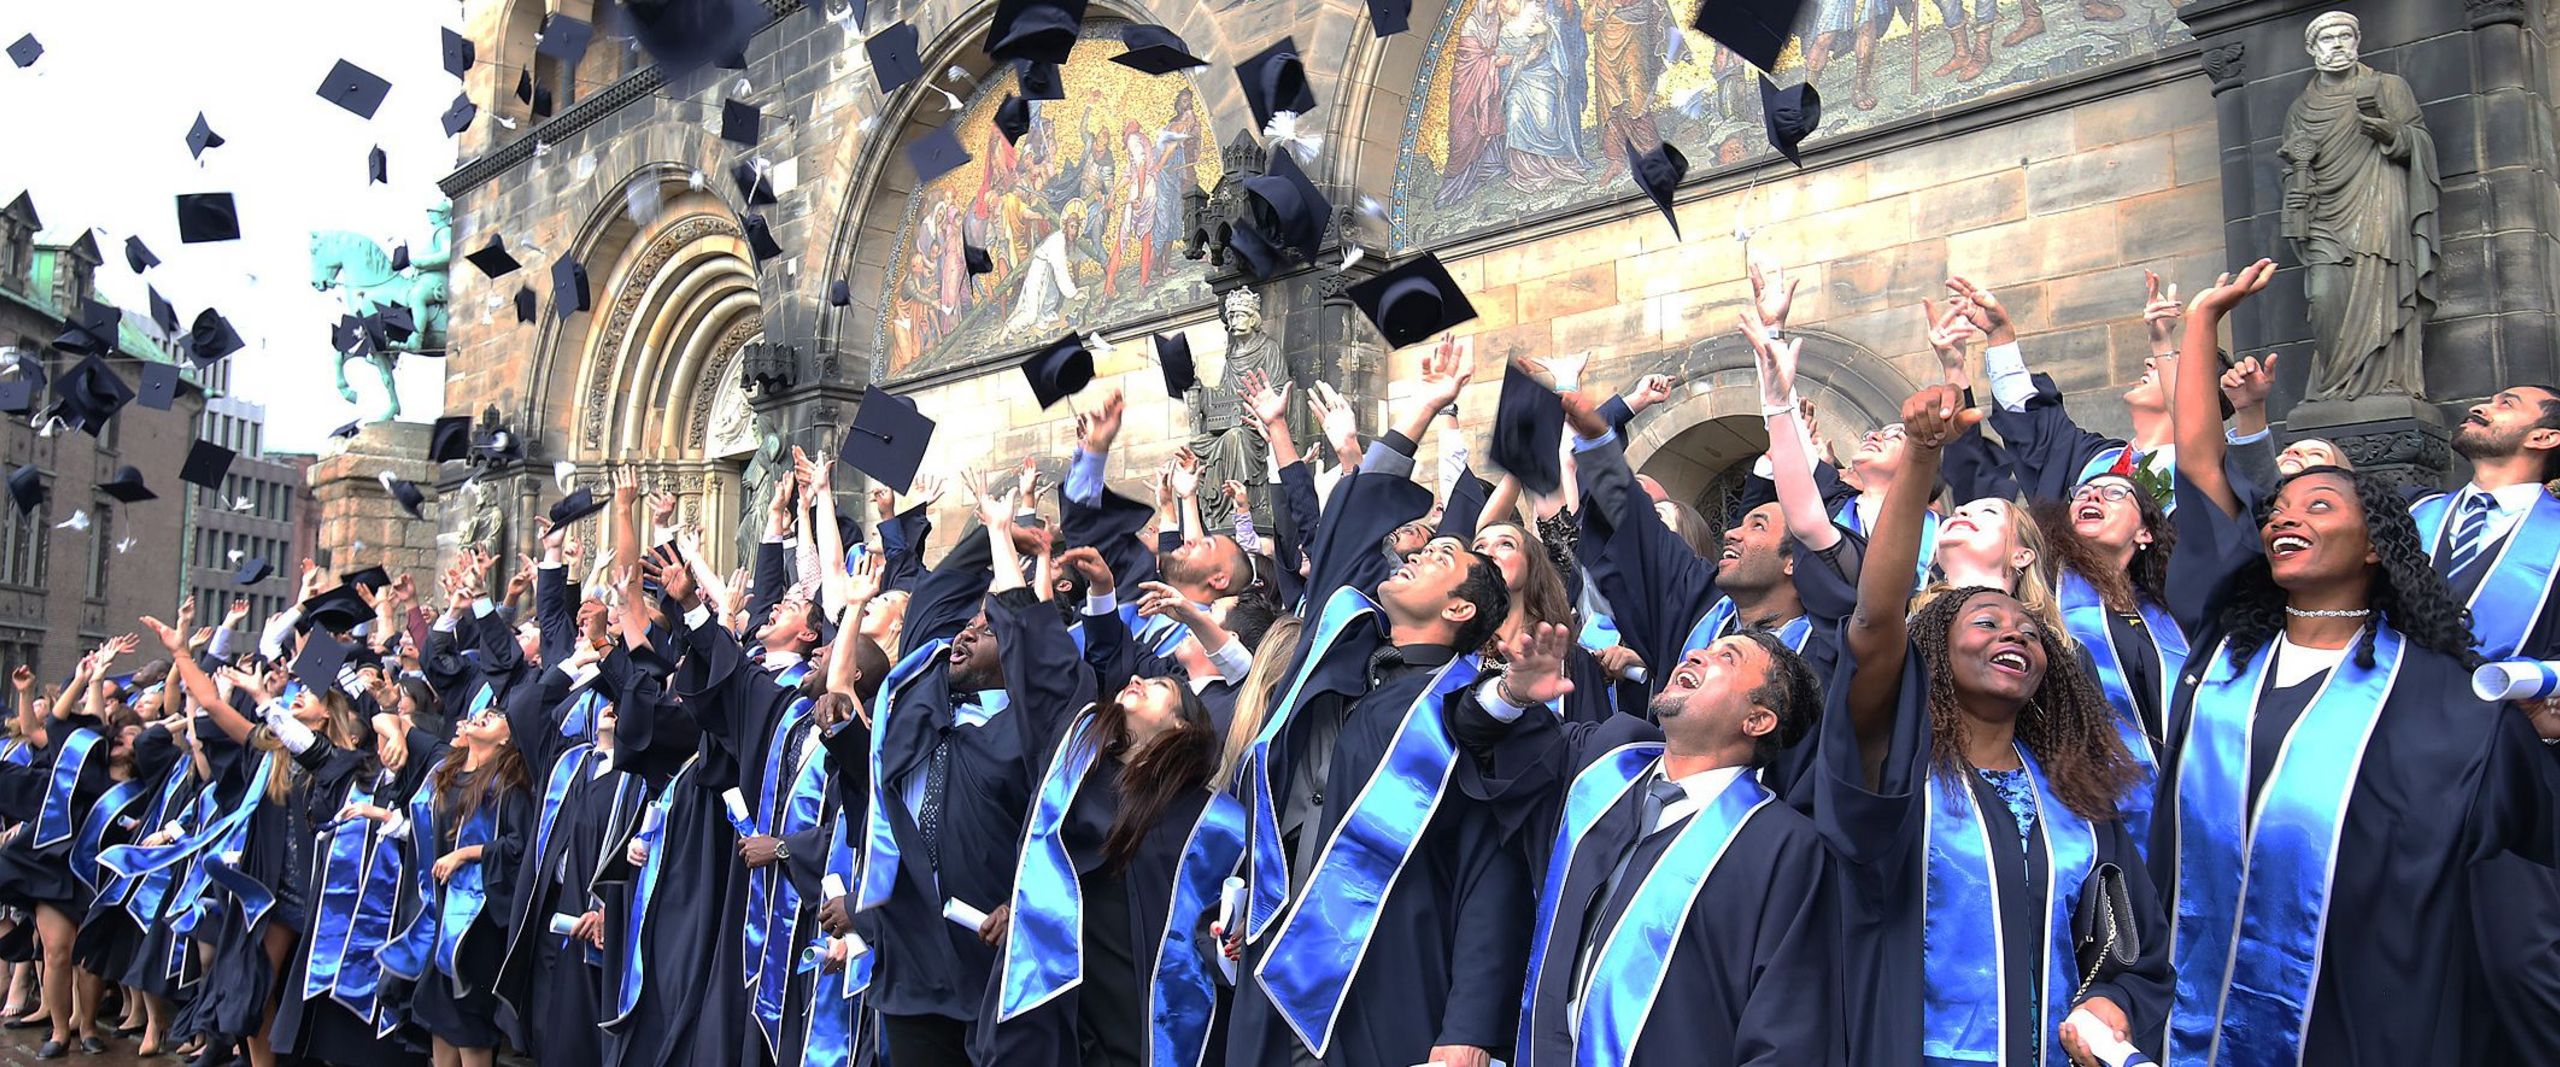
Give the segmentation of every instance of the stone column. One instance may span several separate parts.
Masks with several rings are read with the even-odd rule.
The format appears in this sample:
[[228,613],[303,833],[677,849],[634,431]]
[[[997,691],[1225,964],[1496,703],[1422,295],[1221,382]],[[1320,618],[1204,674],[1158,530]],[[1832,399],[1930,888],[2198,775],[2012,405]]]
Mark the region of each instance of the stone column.
[[[366,425],[340,452],[317,459],[306,474],[319,515],[319,547],[329,553],[335,569],[340,573],[379,563],[395,578],[410,575],[424,597],[433,595],[438,557],[435,517],[437,468],[425,459],[431,427],[418,423],[385,422]],[[380,475],[385,472],[417,484],[428,497],[424,519],[412,518],[381,484]]]

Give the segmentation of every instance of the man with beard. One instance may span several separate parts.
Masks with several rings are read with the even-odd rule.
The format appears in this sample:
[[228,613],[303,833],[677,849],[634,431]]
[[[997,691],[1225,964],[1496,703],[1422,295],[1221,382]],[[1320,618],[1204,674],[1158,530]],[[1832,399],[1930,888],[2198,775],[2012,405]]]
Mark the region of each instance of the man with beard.
[[[2477,651],[2486,659],[2560,659],[2560,612],[2551,608],[2560,562],[2560,501],[2544,488],[2560,455],[2560,387],[2518,384],[2470,408],[2452,436],[2452,447],[2473,465],[2472,480],[2454,493],[2429,496],[2412,505],[2412,516],[2453,592],[2469,604]],[[2560,1061],[2560,874],[2511,854],[2501,854],[2481,864],[2472,881],[2475,932],[2493,996],[2502,1007],[2518,1063]]]

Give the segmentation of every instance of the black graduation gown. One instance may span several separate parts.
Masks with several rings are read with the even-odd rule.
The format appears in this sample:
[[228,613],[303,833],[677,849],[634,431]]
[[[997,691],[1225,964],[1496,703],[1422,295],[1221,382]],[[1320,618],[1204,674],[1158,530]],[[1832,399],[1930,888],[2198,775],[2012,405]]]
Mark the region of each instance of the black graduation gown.
[[[306,935],[294,949],[269,1035],[279,1054],[299,1055],[331,1064],[360,1065],[425,1063],[427,1054],[426,1036],[412,1026],[378,1037],[377,1028],[325,994],[306,1001],[299,996],[311,959],[312,940]],[[327,859],[326,842],[319,835],[346,802],[355,785],[371,772],[372,762],[360,761],[358,766],[314,792],[304,811],[312,822],[304,900],[315,909],[321,899]],[[420,784],[445,757],[447,747],[431,733],[413,728],[406,736],[409,754],[401,769],[375,789],[372,804],[401,812]],[[399,842],[383,841],[376,848],[404,848]],[[397,1010],[386,1001],[383,1010]]]
[[[1424,1060],[1435,1045],[1467,1045],[1501,1052],[1514,1035],[1533,895],[1521,852],[1486,799],[1492,794],[1470,761],[1462,758],[1380,909],[1367,950],[1352,977],[1327,1050],[1329,1063],[1410,1065]],[[1269,774],[1284,827],[1296,769],[1324,720],[1339,721],[1321,794],[1313,839],[1297,842],[1298,848],[1321,848],[1354,797],[1376,772],[1401,722],[1450,651],[1417,646],[1408,650],[1408,664],[1374,680],[1366,669],[1369,654],[1385,640],[1374,628],[1360,627],[1307,687],[1312,693],[1272,746]],[[1393,433],[1374,446],[1361,471],[1338,481],[1314,557],[1307,593],[1313,611],[1344,586],[1369,590],[1393,569],[1379,546],[1396,527],[1427,512],[1431,500],[1425,488],[1381,467],[1386,449],[1410,458],[1412,443]],[[1301,898],[1304,886],[1293,886],[1288,905],[1263,938],[1246,947],[1229,1026],[1228,1063],[1284,1067],[1305,1050],[1253,975]],[[1297,654],[1302,660],[1317,636],[1311,627]]]
[[[189,754],[163,727],[148,727],[134,742],[134,760],[138,778],[146,782],[146,796],[132,811],[145,820],[133,833],[131,839],[137,841],[177,818],[192,804],[201,784],[194,774]],[[110,906],[102,903],[94,906],[83,930],[100,921],[120,921],[134,926],[135,943],[123,971],[104,975],[107,979],[165,997],[174,995],[176,983],[167,976],[164,967],[172,934],[165,919],[157,912],[137,921],[122,902]],[[171,775],[182,775],[187,779],[167,794]],[[165,794],[170,799],[156,811],[153,806]],[[108,910],[121,915],[121,921],[104,915]]]
[[[486,896],[485,907],[461,939],[452,977],[432,968],[411,988],[411,1011],[419,1025],[448,1044],[465,1048],[495,1048],[503,1041],[497,984],[515,918],[507,912],[522,873],[524,852],[530,847],[536,815],[534,801],[525,789],[506,789],[483,801],[494,806],[494,832],[478,863]],[[454,848],[458,821],[439,811],[436,841],[431,848],[412,848],[412,861],[431,864]],[[456,780],[456,789],[474,788],[472,771]]]
[[[1856,663],[1844,647],[1818,734],[1819,765],[1813,775],[1814,821],[1837,854],[1852,1062],[1880,1065],[1918,1065],[1922,1048],[1926,896],[1921,890],[1928,862],[1927,790],[1949,788],[1945,774],[1933,767],[1928,671],[1916,648],[1907,648],[1892,739],[1875,788],[1868,788],[1853,717],[1844,704]],[[2168,915],[2143,866],[2143,855],[2119,819],[2092,824],[2097,850],[2091,867],[2111,862],[2123,870],[2142,950],[2129,972],[2090,984],[2081,999],[2105,997],[2126,1011],[2136,1045],[2156,1058],[2170,993]],[[2046,821],[2039,819],[2028,842],[2011,833],[1987,833],[1993,864],[2000,880],[2001,925],[2010,1019],[2028,1017],[2045,1003],[2047,962],[2041,955],[2048,927]],[[1989,820],[2006,820],[2010,810],[1999,794],[1975,774],[1960,775],[1978,810]],[[2009,1063],[2032,1063],[2052,1034],[2032,1027],[2011,1026]],[[2077,887],[2063,886],[2066,899],[2077,900]]]
[[[499,988],[509,1006],[507,1027],[517,1046],[545,1067],[584,1067],[604,1061],[602,1022],[609,1014],[609,983],[601,959],[589,963],[587,942],[567,940],[550,932],[552,915],[578,916],[600,902],[593,881],[604,862],[625,848],[649,796],[646,781],[616,768],[596,775],[593,762],[567,788],[551,830],[549,848],[536,856],[528,839],[527,862],[508,907],[521,920],[514,930]],[[538,829],[540,798],[535,797],[533,815]]]
[[[45,720],[48,744],[34,750],[30,764],[13,772],[23,790],[31,790],[22,797],[21,829],[0,847],[0,903],[31,909],[42,903],[78,917],[86,912],[95,893],[70,870],[70,853],[78,832],[99,796],[111,786],[108,749],[112,739],[100,734],[95,719],[54,717]],[[96,736],[72,785],[69,825],[73,833],[61,841],[40,849],[36,845],[38,815],[59,753],[76,733]]]
[[[2560,764],[2520,712],[2472,697],[2467,669],[2453,658],[2409,643],[2358,768],[2340,829],[2322,955],[2302,1053],[2305,1064],[2497,1063],[2510,1034],[2500,1020],[2502,997],[2485,985],[2473,914],[2480,864],[2506,850],[2547,866],[2560,850]],[[2262,564],[2262,542],[2253,518],[2228,516],[2179,477],[2178,548],[2171,558],[2170,606],[2189,633],[2200,635],[2172,707],[2151,850],[2155,881],[2173,898],[2177,887],[2177,775],[2193,717],[2194,686],[2224,635],[2223,598],[2243,568]],[[2250,792],[2255,799],[2301,707],[2271,698],[2262,700],[2252,740]]]
[[[1771,804],[1736,832],[1692,904],[1629,1062],[1636,1067],[1739,1063],[1835,1065],[1847,1062],[1838,971],[1836,877],[1828,848],[1811,820],[1784,804]],[[1678,834],[1672,825],[1638,841],[1639,793],[1632,791],[1585,834],[1562,888],[1563,900],[1533,997],[1541,1024],[1531,1034],[1539,1064],[1571,1064],[1573,1045],[1565,1024],[1573,977],[1589,948],[1608,936],[1637,888]],[[1498,724],[1472,699],[1452,707],[1461,741],[1503,783],[1506,802],[1535,810],[1518,820],[1543,834],[1528,851],[1535,885],[1546,885],[1561,808],[1575,777],[1622,745],[1662,741],[1661,728],[1638,715],[1621,714],[1596,722],[1563,722],[1535,707],[1514,724]],[[1598,900],[1621,856],[1635,849],[1614,895]],[[1586,934],[1573,930],[1595,906],[1600,917]]]
[[[1986,420],[2005,446],[1997,455],[2006,458],[2012,485],[2030,500],[2066,501],[2089,463],[2101,455],[2125,445],[2125,441],[2088,432],[2071,417],[2059,389],[2048,375],[2032,374],[2035,392],[2018,412],[1994,403]],[[2000,486],[1998,482],[1974,486],[1977,496]]]

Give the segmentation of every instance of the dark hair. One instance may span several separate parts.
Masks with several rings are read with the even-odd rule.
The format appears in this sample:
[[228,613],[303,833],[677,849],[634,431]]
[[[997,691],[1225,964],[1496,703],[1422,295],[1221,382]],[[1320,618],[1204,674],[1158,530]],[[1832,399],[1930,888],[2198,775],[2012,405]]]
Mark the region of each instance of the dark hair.
[[520,791],[529,788],[530,772],[520,749],[512,742],[500,747],[478,777],[466,787],[458,781],[466,772],[467,746],[455,744],[431,774],[435,790],[435,810],[439,819],[455,834],[486,804],[505,791]]
[[1257,648],[1281,611],[1276,602],[1261,594],[1249,593],[1236,598],[1228,608],[1221,626],[1247,650]]
[[[1571,627],[1576,625],[1575,604],[1554,564],[1528,527],[1515,522],[1500,521],[1483,524],[1478,533],[1497,527],[1508,527],[1520,531],[1522,568],[1520,586],[1509,608],[1522,612],[1533,623],[1552,623]],[[1507,609],[1504,615],[1506,620],[1511,612]]]
[[[2379,621],[2400,633],[2410,643],[2453,657],[2467,669],[2478,665],[2467,605],[2455,596],[2438,571],[2398,492],[2381,480],[2333,466],[2315,466],[2280,479],[2260,507],[2255,520],[2262,530],[2276,498],[2294,481],[2317,474],[2347,478],[2353,486],[2371,549],[2381,562],[2367,598]],[[2269,561],[2260,556],[2250,559],[2232,579],[2221,615],[2231,665],[2241,665],[2283,630],[2288,592],[2274,582]],[[2374,666],[2375,627],[2367,626],[2356,648],[2356,662],[2361,668]]]
[[1460,549],[1468,562],[1465,575],[1452,592],[1452,597],[1471,603],[1475,608],[1475,614],[1459,626],[1450,646],[1463,653],[1480,649],[1489,641],[1507,619],[1510,599],[1498,566],[1490,559],[1469,547]]
[[396,683],[414,707],[411,717],[411,725],[430,733],[444,735],[441,701],[434,689],[423,677],[401,676]]
[[1693,554],[1703,558],[1713,559],[1720,554],[1721,549],[1716,532],[1702,515],[1691,505],[1675,500],[1662,501],[1672,509],[1674,521],[1668,525],[1671,532],[1687,544]]
[[[1219,762],[1219,736],[1206,708],[1189,686],[1174,682],[1179,702],[1174,725],[1131,755],[1118,777],[1120,802],[1102,849],[1108,871],[1123,871],[1175,801],[1185,793],[1206,790]],[[1082,716],[1093,723],[1091,734],[1081,743],[1098,745],[1096,759],[1118,759],[1131,745],[1126,711],[1116,698],[1091,704]]]
[[886,676],[893,666],[886,651],[870,636],[857,634],[852,651],[858,673],[855,683],[853,697],[865,707],[869,706],[880,689],[885,684]]
[[[2114,709],[2058,634],[2040,623],[2034,627],[2046,664],[2039,687],[2018,714],[2014,733],[2039,764],[2055,796],[2075,813],[2092,822],[2116,819],[2119,801],[2139,782],[2142,772],[2116,730]],[[1956,697],[1949,657],[1950,633],[1966,605],[1978,595],[1989,594],[2015,600],[2002,590],[1978,586],[1956,590],[1933,600],[1909,620],[1909,635],[1928,672],[1933,762],[1954,789],[1964,789],[1962,775],[1969,774],[1968,729]]]
[[2075,573],[2088,582],[2112,611],[2131,613],[2140,599],[2165,604],[2169,557],[2176,543],[2176,531],[2159,504],[2139,482],[2133,482],[2129,499],[2135,504],[2142,528],[2154,538],[2146,548],[2138,545],[2128,566],[2119,566],[2111,549],[2079,535],[2072,517],[2073,506],[2066,501],[2037,500],[2028,512],[2052,550],[2056,571]]
[[1741,632],[1770,656],[1771,664],[1764,682],[1746,694],[1752,704],[1769,710],[1778,717],[1777,729],[1756,739],[1751,763],[1755,767],[1772,766],[1783,752],[1803,742],[1821,716],[1823,701],[1820,682],[1803,656],[1785,644],[1775,632],[1754,629]]
[[[2525,383],[2511,388],[2535,389],[2543,392],[2546,398],[2539,405],[2539,414],[2530,429],[2560,430],[2560,387],[2541,383]],[[2545,481],[2560,475],[2560,448],[2546,453],[2542,473]]]

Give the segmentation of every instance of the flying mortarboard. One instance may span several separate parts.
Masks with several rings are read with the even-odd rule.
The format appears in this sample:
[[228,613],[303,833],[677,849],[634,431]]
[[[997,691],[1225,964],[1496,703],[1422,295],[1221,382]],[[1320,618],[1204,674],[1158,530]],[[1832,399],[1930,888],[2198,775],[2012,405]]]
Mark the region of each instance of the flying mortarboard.
[[164,333],[173,336],[179,335],[179,320],[174,307],[154,287],[146,286],[146,294],[152,320]]
[[328,436],[338,439],[352,439],[361,433],[362,425],[361,420],[354,420],[333,429]]
[[387,183],[387,154],[378,144],[370,150],[367,160],[369,183]]
[[1166,391],[1172,398],[1182,398],[1197,382],[1195,364],[1187,336],[1180,333],[1155,335],[1153,340],[1158,363],[1162,371]]
[[136,393],[135,402],[144,409],[167,411],[173,409],[180,380],[179,368],[173,364],[152,362],[141,365]]
[[405,341],[416,334],[416,323],[414,311],[406,305],[389,304],[369,317],[378,328],[384,340],[389,343]]
[[7,54],[17,67],[23,69],[31,66],[40,58],[44,51],[43,45],[30,33],[16,40],[7,48]]
[[274,573],[273,565],[263,557],[250,557],[234,572],[233,581],[236,586],[251,586],[263,581]]
[[722,140],[752,148],[761,141],[761,113],[757,107],[737,99],[728,99],[723,102],[720,135]]
[[[346,647],[327,634],[352,630],[374,615],[353,586],[340,584],[301,603],[296,628],[311,634],[294,663],[294,672],[306,685],[329,686],[335,683],[337,666],[345,660]],[[326,671],[326,675],[316,676],[304,674],[305,668]],[[319,648],[321,658],[313,658],[314,648]]]
[[849,282],[843,279],[838,279],[831,282],[828,297],[828,304],[835,307],[845,307],[850,305],[851,301]]
[[1030,101],[1019,95],[1009,93],[1000,103],[995,112],[993,122],[1009,143],[1017,143],[1029,130],[1032,118]]
[[399,478],[385,470],[380,475],[380,480],[385,489],[405,511],[414,518],[423,518],[422,510],[425,502],[424,494],[414,482]]
[[1781,90],[1763,74],[1758,80],[1766,132],[1773,146],[1792,163],[1801,166],[1800,145],[1818,126],[1821,113],[1821,100],[1817,89],[1809,81]]
[[839,448],[839,459],[883,486],[902,494],[911,489],[937,424],[921,414],[913,400],[876,387],[868,390]]
[[53,384],[57,412],[93,436],[102,432],[110,419],[135,397],[133,389],[99,356],[90,354]]
[[1311,260],[1318,254],[1333,210],[1327,198],[1309,180],[1290,151],[1273,151],[1265,173],[1245,181],[1245,190],[1259,235],[1291,247]]
[[588,275],[583,266],[572,256],[564,254],[554,260],[551,271],[553,304],[557,315],[564,320],[592,308]]
[[1519,480],[1522,487],[1532,493],[1552,493],[1561,483],[1559,448],[1564,419],[1562,404],[1555,392],[1528,374],[1516,362],[1508,364],[1501,386],[1489,452],[1494,462]]
[[206,308],[198,314],[192,323],[187,342],[190,357],[200,365],[207,365],[241,349],[244,343],[234,328],[216,309]]
[[1094,378],[1094,361],[1079,335],[1070,333],[1028,357],[1020,366],[1041,407],[1045,409],[1082,390]]
[[232,195],[226,192],[179,194],[175,201],[181,242],[190,244],[234,240],[239,238],[240,232],[236,208]]
[[1402,33],[1409,28],[1411,0],[1368,0],[1368,11],[1375,36],[1382,38]]
[[534,322],[537,316],[538,300],[530,286],[520,286],[513,298],[517,320],[520,324]]
[[514,90],[514,94],[519,101],[530,105],[534,98],[534,85],[531,75],[531,69],[520,70],[519,77]]
[[910,23],[902,21],[866,39],[865,45],[878,86],[884,95],[893,93],[924,75],[924,70],[918,51],[919,31]]
[[1257,131],[1268,125],[1274,113],[1284,111],[1306,114],[1318,106],[1310,87],[1293,38],[1284,38],[1234,68],[1253,115]]
[[1085,0],[999,0],[984,45],[985,53],[998,59],[1033,59],[1050,63],[1065,63],[1077,40],[1086,6]]
[[651,0],[645,3],[625,3],[620,6],[633,37],[668,73],[670,80],[709,61],[725,61],[741,51],[751,36],[771,17],[763,6],[753,0]]
[[943,175],[969,162],[972,158],[948,127],[932,129],[908,145],[907,154],[916,172],[918,186],[928,184]]
[[993,272],[994,265],[987,249],[967,242],[964,238],[963,246],[965,267],[968,274],[974,276]]
[[1689,169],[1685,154],[1665,140],[1650,152],[1638,153],[1631,141],[1624,145],[1631,173],[1637,183],[1670,222],[1677,238],[1679,229],[1673,202],[1674,193]]
[[138,236],[129,236],[124,246],[126,260],[132,271],[138,274],[150,268],[160,265],[161,261],[142,241]]
[[236,454],[234,450],[215,443],[199,439],[192,444],[180,472],[180,480],[211,490],[220,490],[222,478],[227,474]]
[[1715,0],[1700,4],[1692,24],[1700,32],[1764,71],[1775,69],[1787,41],[1791,37],[1808,0]]
[[54,348],[77,354],[100,354],[114,350],[117,345],[121,312],[115,307],[93,299],[83,298],[79,310],[66,321],[64,330],[53,342]]
[[22,375],[0,378],[0,413],[25,415],[31,412],[35,403],[35,393],[41,383]]
[[1152,75],[1163,75],[1190,68],[1207,66],[1208,62],[1192,54],[1182,38],[1165,26],[1148,24],[1132,24],[1123,28],[1123,41],[1127,49],[1124,53],[1111,57],[1113,61]]
[[350,314],[342,316],[332,329],[332,347],[335,352],[350,356],[362,356],[370,353],[378,348],[372,336],[380,327],[365,317]]
[[1380,331],[1392,348],[1402,348],[1476,317],[1474,308],[1434,254],[1427,253],[1391,270],[1351,286],[1346,292]]
[[597,498],[588,488],[581,486],[553,504],[549,510],[549,519],[554,530],[569,525],[605,509],[606,502]]
[[120,466],[113,479],[96,485],[99,490],[119,502],[132,503],[156,499],[158,495],[147,487],[142,473],[133,465]]
[[502,234],[492,234],[487,244],[477,251],[469,253],[466,257],[486,278],[493,279],[512,273],[521,267],[521,263],[507,251]]
[[438,418],[432,426],[429,452],[427,457],[430,462],[460,461],[468,458],[472,441],[472,417],[467,415],[452,415]]
[[367,591],[378,591],[391,586],[391,579],[386,569],[378,564],[343,574],[340,579],[341,585]]
[[440,28],[443,66],[448,73],[457,78],[464,77],[476,61],[476,46],[472,40],[448,28]]
[[200,111],[186,136],[186,143],[190,149],[191,157],[200,159],[203,152],[211,148],[219,147],[226,143],[225,139],[211,128],[204,114]]
[[466,92],[458,95],[441,117],[442,127],[449,137],[458,135],[469,126],[477,117],[478,109]]
[[769,223],[763,215],[751,212],[744,215],[743,223],[753,257],[760,266],[763,261],[784,255],[784,250],[772,236]]
[[317,91],[321,97],[365,119],[372,119],[391,86],[386,80],[341,58],[331,70]]
[[7,488],[12,501],[19,512],[23,514],[31,513],[46,500],[47,489],[40,472],[33,464],[16,467],[7,478]]
[[396,272],[407,270],[411,265],[411,258],[408,244],[404,241],[395,245],[390,254],[390,269]]
[[731,167],[730,175],[742,201],[749,206],[762,206],[776,204],[778,200],[764,173],[756,168],[751,160],[740,160]]
[[1027,101],[1060,100],[1067,98],[1059,64],[1033,60],[1023,60],[1016,63],[1017,83],[1021,94]]
[[593,36],[593,25],[579,19],[556,13],[546,19],[536,49],[536,54],[561,60],[566,66],[574,68],[586,53]]

